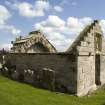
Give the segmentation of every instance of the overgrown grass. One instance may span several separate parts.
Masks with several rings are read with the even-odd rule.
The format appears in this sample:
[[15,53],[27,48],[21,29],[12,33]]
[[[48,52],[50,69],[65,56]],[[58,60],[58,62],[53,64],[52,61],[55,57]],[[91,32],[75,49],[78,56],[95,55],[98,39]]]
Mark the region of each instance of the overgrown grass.
[[92,95],[90,97],[84,96],[86,97],[77,98],[79,97],[72,96],[65,94],[60,94],[59,92],[59,94],[52,92],[40,89],[35,88],[31,86],[25,84],[19,83],[15,81],[10,80],[4,77],[0,76],[0,105],[105,105],[105,90],[103,89],[101,89],[97,91]]

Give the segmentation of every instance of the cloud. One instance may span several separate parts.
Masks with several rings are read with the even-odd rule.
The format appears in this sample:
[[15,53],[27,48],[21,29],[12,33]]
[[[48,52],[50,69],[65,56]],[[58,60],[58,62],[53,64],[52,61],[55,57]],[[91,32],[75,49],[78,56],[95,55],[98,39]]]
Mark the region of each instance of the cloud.
[[15,36],[21,33],[21,30],[20,30],[16,28],[12,25],[4,24],[5,25],[0,25],[0,30],[9,32],[11,34],[14,36]]
[[34,26],[34,28],[37,30],[38,29],[44,32],[47,38],[58,50],[59,51],[65,51],[70,45],[84,27],[92,22],[92,19],[88,17],[81,18],[79,19],[80,18],[70,17],[68,18],[67,21],[62,20],[62,19],[57,16],[53,15],[50,15],[46,20],[39,23],[36,23]]
[[6,5],[10,8],[14,10],[17,10],[20,15],[25,17],[28,18],[40,17],[45,16],[46,13],[49,12],[55,12],[59,13],[63,11],[63,8],[60,4],[56,5],[53,6],[49,1],[45,1],[41,0],[43,1],[39,0],[40,1],[37,0],[32,4],[26,1],[22,2],[24,1],[19,1],[15,0],[17,1],[10,0],[6,0],[5,2],[5,6]]
[[5,0],[4,3],[6,6],[13,10],[17,10],[17,6],[19,2],[20,1],[14,0]]
[[81,24],[78,18],[73,17],[69,17],[67,20],[67,26],[71,28],[81,28]]
[[7,51],[9,51],[12,46],[12,44],[6,43],[8,44],[0,43],[0,50],[5,49]]
[[[9,19],[12,15],[11,14],[5,6],[1,5],[0,6],[0,31],[6,31],[12,35],[15,35],[20,34],[21,31],[18,29],[14,27],[16,26],[10,25],[7,23]],[[7,50],[9,50],[11,46],[12,45],[7,43],[3,43],[1,44],[0,42],[0,49],[5,48]],[[8,39],[8,36],[7,37]]]
[[41,24],[44,26],[46,26],[49,27],[47,26],[52,27],[60,27],[65,25],[65,21],[64,21],[57,16],[51,15],[50,15],[46,21],[41,22]]
[[[36,11],[33,9],[32,5],[26,2],[22,2],[24,3],[20,3],[18,6],[19,11],[20,15],[27,17],[34,17],[36,15]],[[39,16],[40,14],[40,16],[43,15],[43,12],[40,12]]]
[[0,6],[0,30],[9,32],[13,35],[16,35],[20,33],[21,32],[18,28],[17,30],[13,25],[8,25],[7,22],[8,20],[11,16],[10,12],[8,10],[5,6],[1,5]]
[[92,22],[92,18],[88,17],[81,18],[79,19],[74,17],[70,17],[67,19],[67,23],[68,27],[73,28],[82,28],[87,25],[91,23]]
[[11,15],[5,6],[1,5],[0,6],[0,24],[5,24],[5,22],[9,19]]
[[15,5],[18,10],[20,15],[26,17],[31,18],[40,16],[44,16],[46,11],[48,11],[50,9],[50,5],[49,2],[43,1],[36,1],[34,5],[31,4],[27,2],[20,2],[16,4]]
[[100,25],[102,28],[102,30],[105,37],[105,20],[103,18],[100,22]]
[[57,12],[62,12],[63,10],[63,8],[61,6],[57,5],[55,7],[54,5],[54,10]]

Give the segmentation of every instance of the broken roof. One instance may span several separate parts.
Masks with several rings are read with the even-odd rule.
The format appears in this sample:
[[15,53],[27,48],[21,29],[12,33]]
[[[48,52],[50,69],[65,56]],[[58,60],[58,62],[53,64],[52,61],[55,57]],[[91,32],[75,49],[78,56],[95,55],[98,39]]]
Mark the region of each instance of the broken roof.
[[[53,45],[48,41],[41,31],[37,30],[39,31],[34,31],[30,32],[28,36],[27,37],[18,39],[14,42],[13,41],[13,45],[21,44],[19,45],[24,44],[26,43],[32,39],[34,39],[34,43],[38,43],[39,42],[43,44],[43,46],[47,48],[48,50],[49,48],[49,51],[53,52],[57,52],[57,51]],[[37,41],[37,39],[38,39],[38,40]]]

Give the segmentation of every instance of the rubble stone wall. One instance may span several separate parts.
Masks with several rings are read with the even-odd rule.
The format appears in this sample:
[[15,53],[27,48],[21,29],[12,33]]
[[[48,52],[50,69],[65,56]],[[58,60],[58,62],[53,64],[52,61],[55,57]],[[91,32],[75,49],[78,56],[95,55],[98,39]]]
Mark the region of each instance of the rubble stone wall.
[[[77,63],[76,59],[77,60],[75,55],[62,53],[54,54],[56,53],[50,54],[51,53],[47,54],[42,54],[38,53],[40,54],[9,54],[5,55],[6,66],[7,64],[8,68],[11,68],[12,72],[12,77],[17,78],[18,78],[17,75],[19,76],[19,74],[23,75],[25,80],[27,82],[31,81],[32,82],[34,77],[28,75],[24,75],[25,74],[25,73],[28,69],[31,72],[36,71],[36,75],[37,73],[38,69],[39,71],[45,68],[47,68],[51,70],[56,74],[54,74],[55,76],[55,83],[56,81],[59,85],[58,89],[59,88],[63,88],[67,89],[67,92],[74,93],[76,93],[77,89]],[[43,72],[40,72],[40,76],[41,74]],[[14,70],[12,70],[13,68],[14,66]]]

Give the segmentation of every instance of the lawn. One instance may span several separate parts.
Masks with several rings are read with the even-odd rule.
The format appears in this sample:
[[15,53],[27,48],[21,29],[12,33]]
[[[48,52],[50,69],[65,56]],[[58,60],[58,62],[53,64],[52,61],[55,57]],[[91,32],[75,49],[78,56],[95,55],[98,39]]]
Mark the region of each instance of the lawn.
[[39,89],[32,87],[32,86],[20,83],[19,83],[15,81],[10,80],[7,78],[0,76],[0,105],[105,105],[105,91],[104,89],[100,89],[90,96],[88,98],[87,96],[78,98],[79,97],[73,96],[72,96],[65,94],[56,93],[41,89]]

